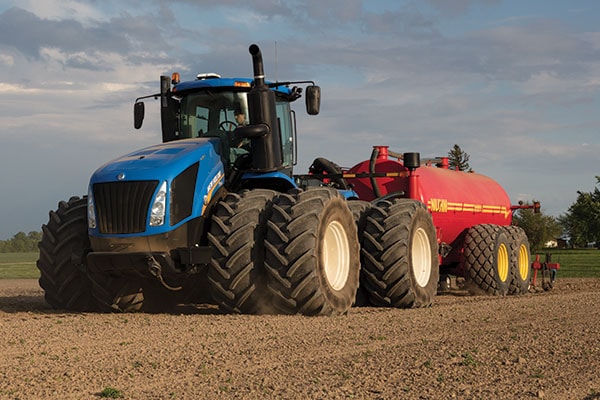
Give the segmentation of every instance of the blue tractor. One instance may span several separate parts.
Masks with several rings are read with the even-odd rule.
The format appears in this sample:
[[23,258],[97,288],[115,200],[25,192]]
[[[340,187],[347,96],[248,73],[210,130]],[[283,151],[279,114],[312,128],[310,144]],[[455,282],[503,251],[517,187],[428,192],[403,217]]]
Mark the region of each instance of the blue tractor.
[[344,313],[354,304],[359,283],[360,255],[356,218],[345,199],[357,196],[350,190],[340,190],[327,185],[300,188],[291,172],[296,159],[296,123],[290,104],[302,96],[302,89],[292,85],[305,84],[306,111],[312,115],[319,113],[320,89],[311,82],[270,82],[265,80],[260,49],[252,44],[249,49],[253,61],[254,79],[223,78],[215,74],[201,74],[194,81],[180,82],[178,75],[160,77],[160,93],[137,99],[134,106],[134,126],[140,129],[144,116],[143,99],[153,97],[160,100],[163,143],[128,154],[102,165],[90,178],[88,195],[61,202],[44,226],[38,263],[46,301],[53,307],[80,311],[134,311],[161,312],[183,303],[210,303],[227,312],[332,315]]

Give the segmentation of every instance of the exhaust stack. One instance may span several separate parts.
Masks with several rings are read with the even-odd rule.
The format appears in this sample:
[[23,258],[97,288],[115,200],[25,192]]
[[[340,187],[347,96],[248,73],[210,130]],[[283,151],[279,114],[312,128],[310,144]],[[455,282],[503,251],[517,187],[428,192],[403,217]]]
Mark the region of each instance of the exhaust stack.
[[254,73],[254,86],[248,94],[249,117],[251,125],[238,128],[237,136],[251,138],[251,147],[252,169],[257,172],[265,172],[278,170],[282,168],[283,160],[280,131],[276,113],[275,93],[265,84],[264,70],[262,56],[260,49],[255,43],[248,48],[252,58]]
[[249,51],[252,56],[253,67],[254,73],[254,81],[255,87],[261,87],[261,88],[265,86],[264,78],[265,78],[264,74],[264,70],[262,56],[260,49],[256,44],[252,44],[249,48]]

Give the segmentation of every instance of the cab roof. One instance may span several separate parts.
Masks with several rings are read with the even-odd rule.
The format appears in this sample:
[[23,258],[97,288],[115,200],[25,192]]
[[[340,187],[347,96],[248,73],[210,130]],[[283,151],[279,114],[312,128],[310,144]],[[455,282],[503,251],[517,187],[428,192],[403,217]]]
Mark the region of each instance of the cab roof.
[[[225,89],[227,88],[245,91],[249,91],[252,85],[253,80],[248,78],[225,78],[209,77],[207,78],[199,79],[192,81],[183,81],[173,86],[173,93],[181,92],[191,90],[199,90],[209,88],[214,88]],[[269,86],[274,91],[286,95],[291,95],[291,89],[284,85],[276,86],[276,83],[265,81],[265,84]]]

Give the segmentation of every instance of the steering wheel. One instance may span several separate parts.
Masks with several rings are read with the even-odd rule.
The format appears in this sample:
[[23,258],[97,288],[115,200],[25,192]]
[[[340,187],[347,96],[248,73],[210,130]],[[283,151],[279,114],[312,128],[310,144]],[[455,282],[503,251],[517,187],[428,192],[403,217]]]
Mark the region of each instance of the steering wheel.
[[224,121],[220,123],[218,127],[219,129],[230,133],[234,131],[237,127],[237,126],[234,122],[230,121]]

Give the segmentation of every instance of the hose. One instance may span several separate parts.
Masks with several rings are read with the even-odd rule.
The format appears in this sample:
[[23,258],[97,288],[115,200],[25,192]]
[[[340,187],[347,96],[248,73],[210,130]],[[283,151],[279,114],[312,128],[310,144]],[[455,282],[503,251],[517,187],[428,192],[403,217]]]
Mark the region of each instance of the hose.
[[379,188],[375,177],[374,176],[375,172],[376,160],[379,154],[379,149],[376,147],[374,147],[371,155],[369,164],[370,180],[375,197],[377,198],[381,197],[381,193]]

